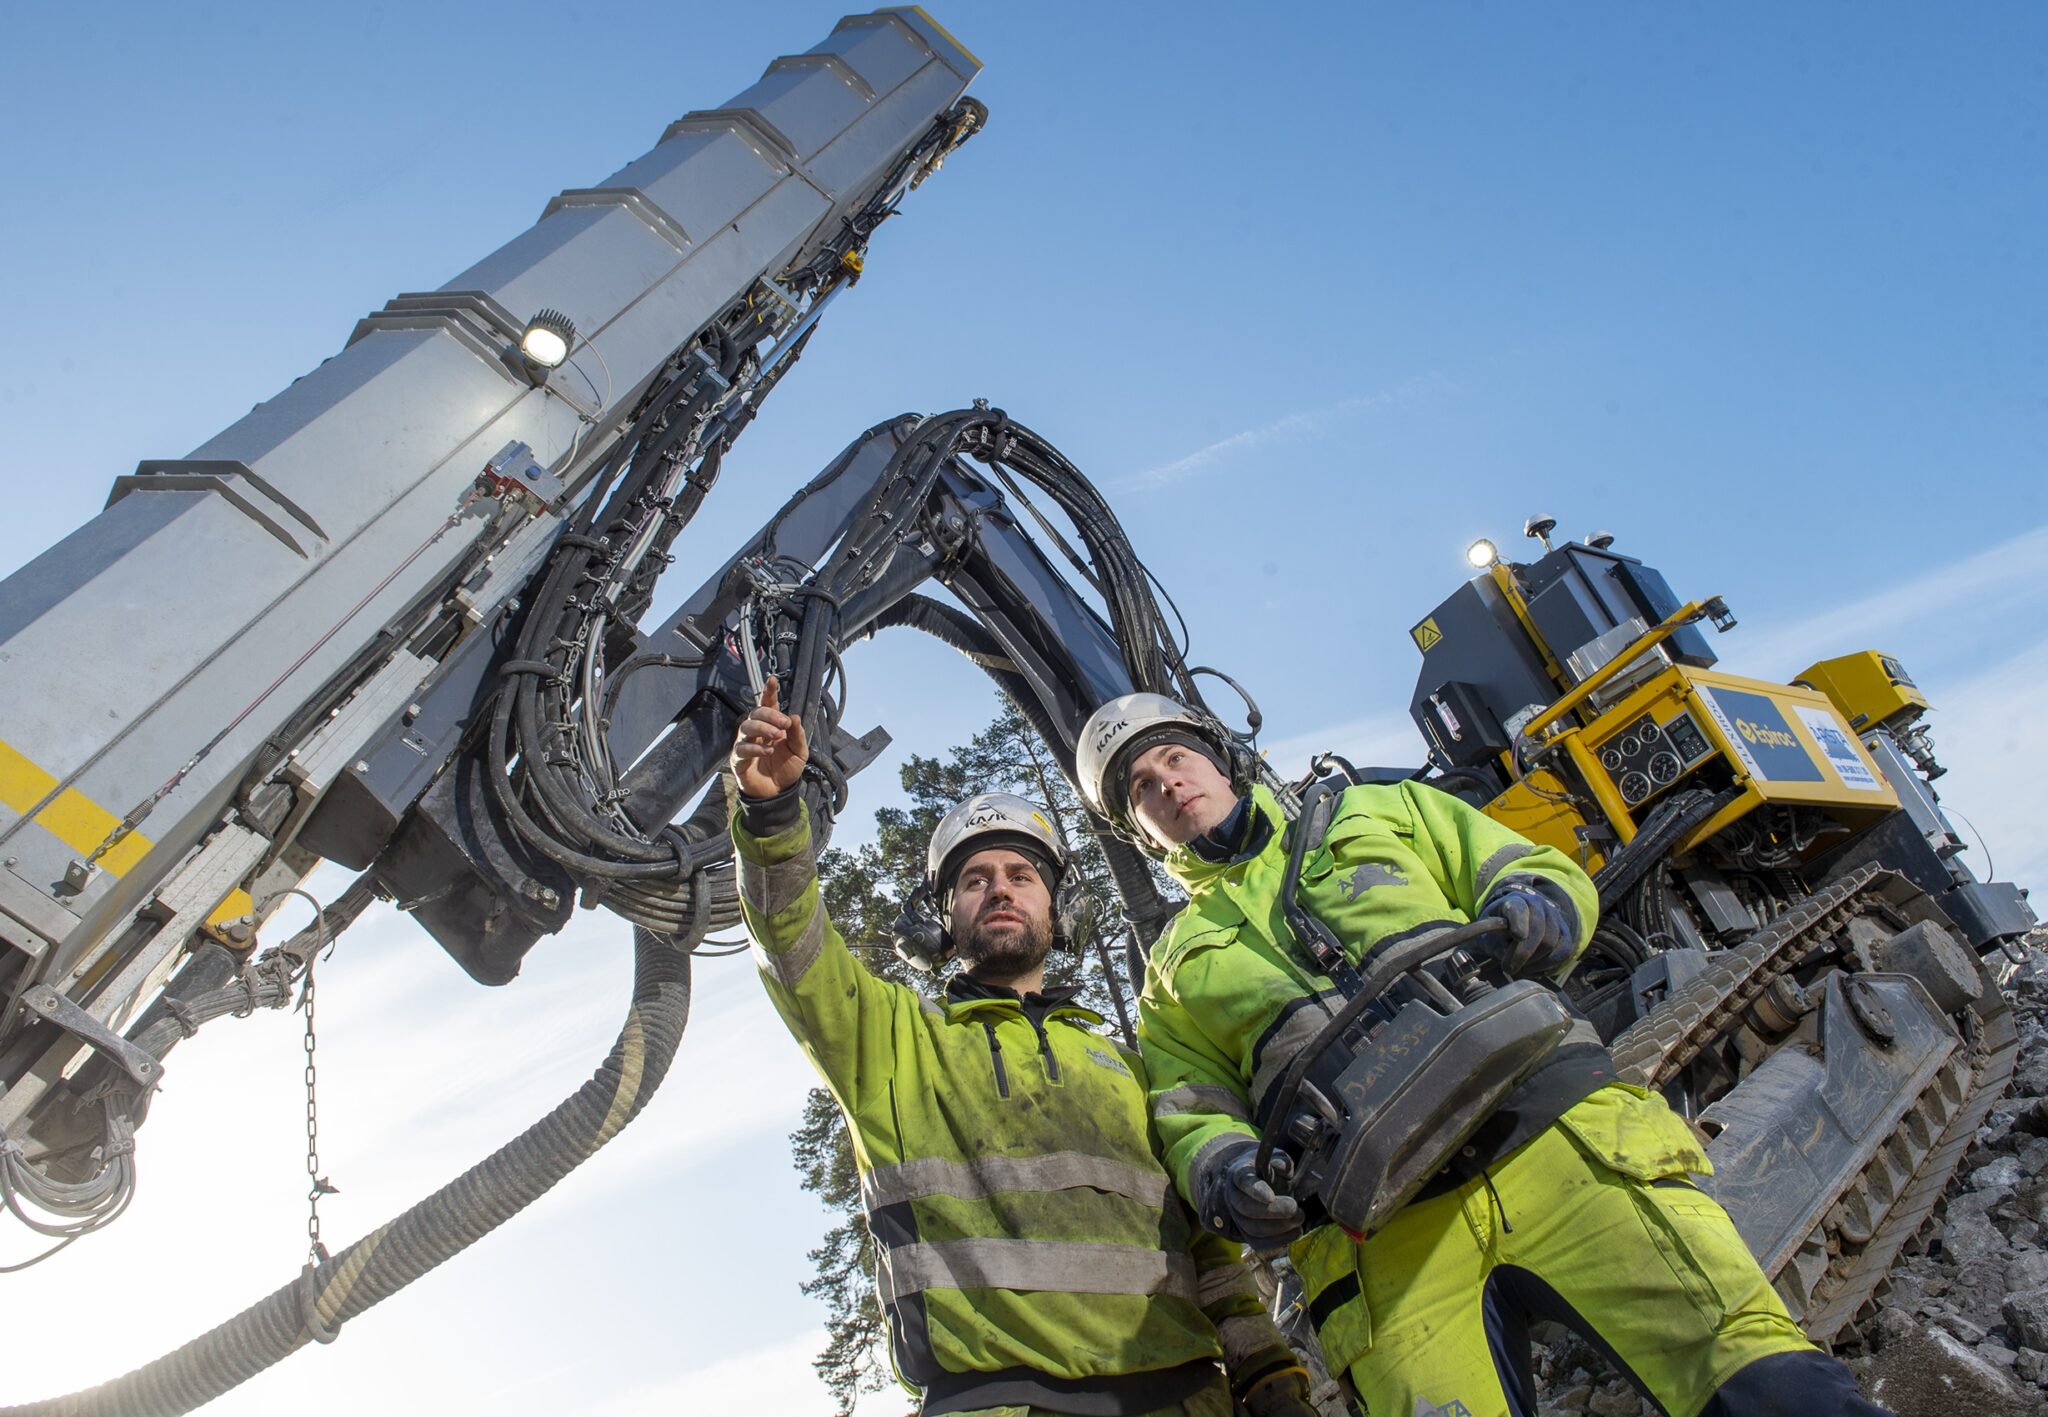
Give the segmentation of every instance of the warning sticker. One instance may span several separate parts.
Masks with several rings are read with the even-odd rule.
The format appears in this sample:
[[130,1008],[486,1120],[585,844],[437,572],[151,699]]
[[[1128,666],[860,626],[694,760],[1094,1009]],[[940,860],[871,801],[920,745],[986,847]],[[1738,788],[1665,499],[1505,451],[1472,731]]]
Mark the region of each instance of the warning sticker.
[[1426,652],[1440,642],[1443,637],[1433,617],[1426,619],[1411,629],[1411,635],[1420,650]]
[[1763,695],[1721,687],[1704,689],[1701,696],[1724,736],[1737,753],[1752,778],[1760,780],[1823,782],[1823,773],[1786,722],[1777,702]]
[[1885,787],[1866,764],[1848,730],[1829,708],[1795,705],[1795,711],[1822,750],[1829,763],[1846,786],[1853,790],[1884,791]]

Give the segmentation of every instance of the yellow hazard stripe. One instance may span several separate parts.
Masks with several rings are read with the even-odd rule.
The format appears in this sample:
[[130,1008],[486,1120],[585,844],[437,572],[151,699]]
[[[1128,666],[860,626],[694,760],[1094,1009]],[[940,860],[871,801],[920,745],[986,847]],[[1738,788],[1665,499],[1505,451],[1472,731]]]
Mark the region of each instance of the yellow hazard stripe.
[[984,67],[978,57],[956,38],[947,27],[934,18],[922,5],[912,4],[893,8],[907,9],[914,12],[923,19],[946,40],[978,68]]
[[19,814],[25,814],[46,796],[56,786],[56,779],[4,741],[0,739],[0,802]]
[[236,888],[210,914],[204,924],[209,927],[216,927],[245,916],[253,916],[254,908],[253,898],[244,889]]
[[[44,804],[28,818],[85,858],[89,856],[119,827],[120,817],[71,787],[50,798],[58,779],[6,742],[0,739],[0,802],[19,814],[28,815],[39,803]],[[105,853],[97,863],[113,876],[122,876],[147,854],[154,842],[135,831]]]

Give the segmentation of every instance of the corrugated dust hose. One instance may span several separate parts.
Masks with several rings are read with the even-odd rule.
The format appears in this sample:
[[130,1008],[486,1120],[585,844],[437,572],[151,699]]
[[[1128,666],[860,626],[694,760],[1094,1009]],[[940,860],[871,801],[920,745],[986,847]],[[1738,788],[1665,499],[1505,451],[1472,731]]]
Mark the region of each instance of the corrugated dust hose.
[[313,1341],[331,1341],[340,1325],[409,1284],[520,1212],[616,1135],[654,1093],[675,1056],[687,1018],[690,990],[689,951],[669,937],[636,928],[633,1002],[607,1060],[583,1086],[532,1127],[459,1177],[340,1253],[186,1345],[113,1381],[80,1392],[0,1410],[0,1417],[151,1417],[190,1412]]

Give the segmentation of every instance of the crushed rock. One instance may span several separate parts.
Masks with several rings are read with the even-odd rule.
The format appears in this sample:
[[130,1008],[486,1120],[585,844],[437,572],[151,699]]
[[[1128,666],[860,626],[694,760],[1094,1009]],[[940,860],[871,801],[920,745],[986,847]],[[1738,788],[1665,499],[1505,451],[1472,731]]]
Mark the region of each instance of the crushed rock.
[[1876,1353],[1869,1362],[1855,1366],[1866,1395],[1902,1417],[1917,1417],[1939,1413],[2027,1414],[2039,1407],[2040,1392],[2025,1392],[1992,1357],[1944,1330],[1930,1326]]

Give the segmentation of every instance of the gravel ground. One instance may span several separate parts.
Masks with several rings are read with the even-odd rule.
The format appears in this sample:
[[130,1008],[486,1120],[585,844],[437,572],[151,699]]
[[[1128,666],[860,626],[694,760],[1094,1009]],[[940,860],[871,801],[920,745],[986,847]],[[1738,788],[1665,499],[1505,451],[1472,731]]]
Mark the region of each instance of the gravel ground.
[[[1870,1398],[1901,1417],[2048,1417],[2048,981],[2048,955],[2036,948],[2009,982],[2022,1048],[2009,1095],[1991,1110],[1919,1249],[1893,1270],[1891,1290],[1854,1340],[1837,1348]],[[1567,1334],[1538,1354],[1545,1414],[1591,1414],[1595,1417],[1635,1417],[1651,1410],[1582,1343]]]

